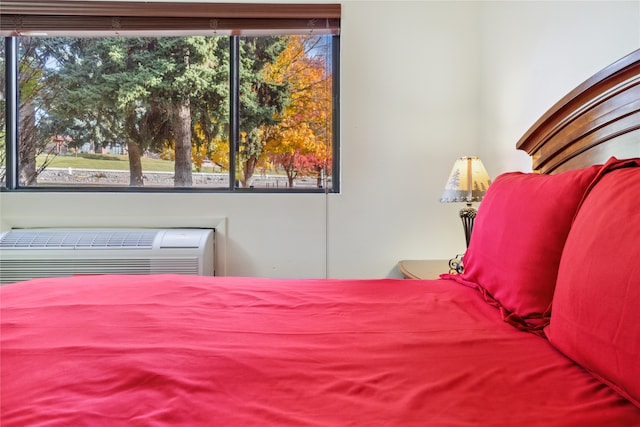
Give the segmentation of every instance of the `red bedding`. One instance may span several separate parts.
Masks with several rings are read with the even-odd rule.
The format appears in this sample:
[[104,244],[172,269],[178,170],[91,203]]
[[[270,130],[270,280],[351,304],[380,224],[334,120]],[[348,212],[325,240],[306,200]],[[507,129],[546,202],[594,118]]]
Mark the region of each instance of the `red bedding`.
[[478,292],[447,280],[291,280],[163,275],[159,276],[106,276],[41,279],[1,287],[1,426],[553,426],[640,426],[640,410],[553,349],[545,339],[517,330],[502,321],[497,310],[484,302]]

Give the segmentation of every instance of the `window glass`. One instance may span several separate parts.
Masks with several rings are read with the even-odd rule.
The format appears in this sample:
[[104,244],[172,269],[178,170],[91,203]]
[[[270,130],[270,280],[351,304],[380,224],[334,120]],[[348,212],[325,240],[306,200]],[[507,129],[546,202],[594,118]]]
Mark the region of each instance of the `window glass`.
[[332,90],[329,59],[331,50],[330,37],[290,36],[286,37],[247,37],[242,39],[240,45],[240,142],[237,154],[238,179],[242,187],[263,186],[272,188],[311,187],[322,188],[331,172],[332,134],[331,130]]
[[[231,36],[218,36],[140,37],[19,37],[18,58],[19,91],[18,152],[19,187],[103,187],[238,189],[258,188],[276,190],[332,188],[333,132],[333,104],[332,45],[335,35],[276,35],[239,37],[238,78],[237,89],[231,75]],[[237,138],[231,130],[234,124],[233,105],[238,105]],[[0,153],[4,165],[4,142]],[[4,125],[0,137],[4,139]]]
[[6,89],[5,80],[6,73],[5,48],[4,43],[0,43],[0,185],[5,186],[6,168],[6,129],[5,122],[6,118],[4,113],[6,109],[6,94],[5,87]]

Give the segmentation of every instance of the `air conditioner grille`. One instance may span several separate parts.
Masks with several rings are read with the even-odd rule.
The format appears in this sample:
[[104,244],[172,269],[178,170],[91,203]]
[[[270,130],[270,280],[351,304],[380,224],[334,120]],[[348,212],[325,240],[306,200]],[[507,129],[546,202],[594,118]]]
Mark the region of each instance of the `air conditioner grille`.
[[35,278],[77,275],[114,274],[158,274],[215,275],[214,262],[214,241],[215,235],[213,229],[153,229],[149,228],[129,229],[104,229],[100,228],[80,229],[76,228],[56,229],[14,229],[0,232],[0,285]]
[[88,249],[94,248],[99,249],[112,248],[147,249],[152,248],[153,242],[158,232],[157,230],[32,230],[11,230],[3,235],[0,239],[0,248],[58,248],[73,249],[77,248]]
[[0,259],[0,284],[11,283],[36,278],[81,275],[110,274],[121,274],[144,275],[153,273],[158,274],[178,274],[197,275],[199,271],[199,259],[195,257],[186,257],[184,258],[173,258],[143,259],[131,258],[121,259],[117,258],[109,259],[80,258],[73,259],[27,260],[29,259],[9,260]]

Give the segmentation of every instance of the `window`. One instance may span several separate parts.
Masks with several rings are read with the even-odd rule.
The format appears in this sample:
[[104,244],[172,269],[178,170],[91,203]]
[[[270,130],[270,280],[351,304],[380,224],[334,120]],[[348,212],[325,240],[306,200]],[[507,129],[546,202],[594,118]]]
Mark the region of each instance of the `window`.
[[2,57],[3,121],[0,153],[2,186],[11,189],[42,189],[144,191],[300,191],[319,192],[339,190],[338,151],[338,113],[339,5],[212,4],[192,3],[51,2],[44,6],[22,1],[3,1],[0,32],[5,38]]

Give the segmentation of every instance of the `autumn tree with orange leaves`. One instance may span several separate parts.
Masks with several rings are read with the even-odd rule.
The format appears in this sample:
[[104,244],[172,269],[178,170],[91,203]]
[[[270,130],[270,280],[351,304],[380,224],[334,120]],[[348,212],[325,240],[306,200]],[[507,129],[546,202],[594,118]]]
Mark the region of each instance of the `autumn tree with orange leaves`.
[[285,49],[274,63],[265,68],[265,79],[278,84],[289,83],[290,100],[282,112],[274,114],[276,124],[263,127],[266,144],[265,150],[271,163],[285,171],[290,188],[294,185],[295,179],[304,176],[316,176],[318,180],[318,187],[322,187],[323,174],[330,174],[331,154],[331,116],[332,78],[327,62],[328,54],[324,51],[328,48],[326,38],[307,35],[303,36],[291,36]]

